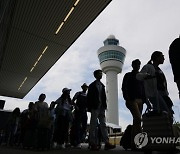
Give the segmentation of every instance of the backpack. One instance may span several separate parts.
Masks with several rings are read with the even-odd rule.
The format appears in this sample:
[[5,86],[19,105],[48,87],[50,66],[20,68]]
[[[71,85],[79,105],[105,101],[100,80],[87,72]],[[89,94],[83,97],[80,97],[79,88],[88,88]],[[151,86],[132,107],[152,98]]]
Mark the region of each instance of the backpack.
[[132,125],[128,125],[125,130],[123,135],[120,141],[120,146],[122,146],[125,150],[130,149],[131,149],[131,137]]

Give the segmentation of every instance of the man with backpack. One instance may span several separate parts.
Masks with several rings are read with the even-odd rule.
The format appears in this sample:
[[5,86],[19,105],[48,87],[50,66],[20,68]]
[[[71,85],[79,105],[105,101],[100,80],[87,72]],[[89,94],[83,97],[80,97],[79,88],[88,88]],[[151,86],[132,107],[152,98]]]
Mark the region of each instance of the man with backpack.
[[135,149],[134,141],[134,137],[139,133],[142,131],[141,126],[141,118],[143,107],[143,103],[145,102],[145,98],[144,87],[143,82],[136,79],[136,76],[139,72],[140,67],[141,63],[139,59],[136,59],[132,61],[132,71],[125,74],[123,79],[122,86],[122,91],[124,99],[126,102],[126,106],[130,111],[132,115],[133,119],[133,125],[131,128],[131,149]]

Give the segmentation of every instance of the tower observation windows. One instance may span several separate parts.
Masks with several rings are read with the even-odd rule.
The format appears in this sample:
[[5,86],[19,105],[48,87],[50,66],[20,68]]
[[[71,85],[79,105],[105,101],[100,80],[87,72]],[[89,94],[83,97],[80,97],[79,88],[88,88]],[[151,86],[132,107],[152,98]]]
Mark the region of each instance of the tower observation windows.
[[104,41],[104,45],[118,45],[119,44],[119,40],[115,39],[108,39]]
[[108,50],[110,51],[106,51],[99,54],[98,56],[100,63],[101,63],[108,60],[116,60],[121,62],[124,63],[125,55],[121,52],[113,50]]

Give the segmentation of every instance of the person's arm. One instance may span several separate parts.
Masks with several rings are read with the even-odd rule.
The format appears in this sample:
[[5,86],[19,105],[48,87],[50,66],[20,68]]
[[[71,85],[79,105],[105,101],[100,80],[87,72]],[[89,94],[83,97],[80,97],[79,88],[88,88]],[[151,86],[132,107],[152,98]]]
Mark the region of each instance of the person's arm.
[[93,89],[93,86],[90,84],[88,88],[87,99],[87,108],[90,113],[92,105]]
[[147,65],[145,65],[141,70],[138,74],[137,72],[136,79],[138,80],[142,80],[140,81],[145,80],[155,78],[155,75],[151,75],[153,74],[149,73],[150,71],[149,72],[150,67]]
[[61,97],[60,97],[55,101],[57,105],[56,104],[55,111],[56,116],[58,113],[59,108],[61,108],[62,102]]
[[77,92],[74,96],[71,102],[71,103],[75,108],[76,110],[80,110],[79,109],[76,103],[74,102],[76,102],[78,97],[80,94],[80,92]]
[[79,95],[79,92],[77,92],[74,96],[72,100],[72,103],[75,104],[75,102],[77,99]]
[[128,84],[129,76],[127,72],[124,76],[122,84],[122,92],[124,100],[129,100],[128,93]]

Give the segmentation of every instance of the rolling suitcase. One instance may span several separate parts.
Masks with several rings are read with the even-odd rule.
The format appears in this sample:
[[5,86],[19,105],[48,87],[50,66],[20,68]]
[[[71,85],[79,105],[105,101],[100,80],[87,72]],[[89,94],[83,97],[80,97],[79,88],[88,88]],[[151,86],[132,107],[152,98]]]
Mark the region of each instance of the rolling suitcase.
[[142,115],[142,119],[143,125],[142,124],[143,130],[143,132],[147,133],[148,138],[148,142],[146,146],[142,147],[146,154],[147,153],[152,153],[152,151],[171,151],[171,154],[175,149],[175,145],[173,142],[174,135],[173,134],[172,123],[167,112],[160,112],[150,111],[146,110],[146,112]]

